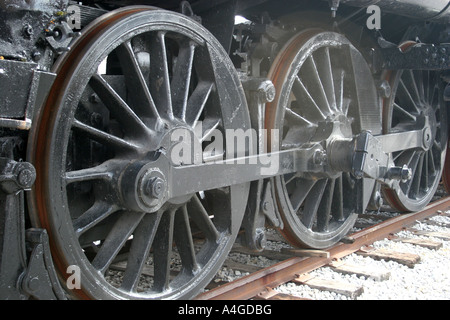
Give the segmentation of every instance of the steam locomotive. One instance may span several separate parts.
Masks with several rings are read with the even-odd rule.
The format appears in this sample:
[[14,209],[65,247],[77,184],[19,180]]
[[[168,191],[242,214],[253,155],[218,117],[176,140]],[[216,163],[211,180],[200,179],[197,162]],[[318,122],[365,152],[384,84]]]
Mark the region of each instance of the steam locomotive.
[[328,1],[296,0],[169,0],[88,0],[83,2],[63,0],[1,0],[0,7],[0,297],[4,299],[191,299],[201,292],[216,274],[236,241],[255,251],[264,250],[267,228],[276,229],[292,246],[322,249],[340,242],[353,226],[359,213],[386,205],[402,212],[419,211],[429,203],[442,180],[448,187],[449,169],[446,163],[448,123],[447,106],[450,99],[450,2],[445,0],[332,0]]

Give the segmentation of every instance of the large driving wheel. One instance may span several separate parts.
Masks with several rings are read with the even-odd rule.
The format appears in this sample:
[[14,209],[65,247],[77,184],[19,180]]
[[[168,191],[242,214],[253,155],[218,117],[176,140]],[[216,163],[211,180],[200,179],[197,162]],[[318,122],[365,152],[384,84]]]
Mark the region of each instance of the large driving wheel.
[[[173,139],[172,133],[179,129],[203,147],[213,132],[223,133],[228,129],[249,129],[250,123],[245,97],[234,68],[219,42],[201,25],[180,14],[144,7],[130,7],[108,13],[88,26],[69,52],[57,63],[55,70],[57,77],[30,140],[29,157],[36,167],[38,177],[29,202],[34,225],[47,229],[55,264],[64,286],[68,266],[75,265],[81,269],[81,288],[67,291],[77,298],[114,299],[185,299],[194,297],[210,281],[222,264],[237,236],[247,201],[249,184],[238,185],[170,198],[165,191],[170,180],[167,171],[154,165],[159,158],[170,154],[181,140]],[[193,163],[210,161],[201,153],[192,152]],[[181,160],[172,159],[175,165],[185,165],[186,154],[177,154]],[[121,276],[110,280],[114,272]],[[216,151],[213,158],[224,156]]]
[[[389,204],[397,210],[409,212],[422,210],[431,200],[440,182],[444,166],[447,147],[447,112],[443,96],[442,82],[439,72],[414,70],[395,71],[386,72],[386,79],[390,81],[392,89],[392,96],[384,101],[383,114],[383,129],[385,133],[393,133],[417,130],[427,125],[424,138],[430,147],[404,150],[393,154],[395,165],[400,167],[406,165],[412,169],[412,178],[405,182],[399,182],[394,189],[385,188],[383,193]],[[404,50],[408,48],[403,45]]]
[[[266,107],[266,128],[280,130],[280,150],[304,146],[314,142],[323,144],[325,150],[334,139],[351,139],[364,129],[369,130],[376,134],[381,131],[379,108],[370,70],[359,51],[342,35],[332,32],[325,32],[318,29],[308,29],[292,38],[280,52],[270,71],[269,76],[277,89],[276,99]],[[357,180],[349,172],[328,170],[332,154],[327,150],[328,155],[318,154],[315,161],[324,165],[324,172],[308,173],[299,172],[274,178],[275,193],[278,206],[284,225],[280,232],[294,246],[318,248],[327,248],[342,239],[354,224],[359,210],[358,206],[359,198],[363,191],[364,179]]]

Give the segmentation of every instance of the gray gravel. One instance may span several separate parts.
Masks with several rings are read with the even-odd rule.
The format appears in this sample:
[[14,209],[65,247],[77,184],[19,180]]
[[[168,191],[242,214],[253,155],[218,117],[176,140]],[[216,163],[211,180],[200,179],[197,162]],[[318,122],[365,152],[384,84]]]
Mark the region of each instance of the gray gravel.
[[[450,300],[450,241],[422,236],[418,236],[408,231],[401,231],[396,235],[407,238],[422,238],[444,243],[438,251],[404,243],[391,241],[386,239],[372,244],[376,248],[383,248],[401,252],[418,254],[422,260],[412,268],[392,261],[377,261],[369,257],[364,257],[354,254],[344,258],[343,261],[372,269],[389,271],[391,275],[390,280],[376,281],[353,275],[343,275],[334,271],[328,267],[323,267],[311,273],[319,278],[340,280],[363,287],[364,293],[355,299],[362,300]],[[350,298],[339,294],[310,288],[304,285],[297,285],[292,282],[278,287],[276,291],[302,297],[320,300],[346,300]],[[450,232],[447,228],[432,226],[422,223],[418,223],[413,227],[420,230]],[[450,224],[450,218],[438,216],[430,219]]]
[[[312,272],[312,275],[322,279],[331,279],[343,281],[363,287],[364,293],[355,299],[362,300],[450,300],[450,241],[424,236],[419,236],[407,231],[401,231],[396,235],[407,238],[421,238],[443,243],[442,249],[434,250],[404,243],[391,241],[386,239],[372,244],[376,248],[384,248],[401,252],[418,254],[422,260],[412,268],[390,261],[377,261],[371,258],[353,254],[342,259],[342,261],[372,269],[389,271],[391,275],[390,279],[382,281],[375,281],[361,276],[340,274],[328,267],[324,267]],[[319,300],[346,300],[351,299],[343,295],[331,292],[312,289],[305,285],[300,285],[290,282],[275,288],[279,292],[310,299]],[[262,257],[253,257],[237,254],[232,254],[232,258],[238,262],[266,267],[278,262]],[[216,277],[216,281],[230,281],[248,274],[239,271],[223,268]],[[417,222],[414,228],[420,230],[449,232],[448,228]],[[289,246],[283,243],[268,241],[267,249],[276,250]],[[436,216],[432,220],[450,225],[450,217]]]

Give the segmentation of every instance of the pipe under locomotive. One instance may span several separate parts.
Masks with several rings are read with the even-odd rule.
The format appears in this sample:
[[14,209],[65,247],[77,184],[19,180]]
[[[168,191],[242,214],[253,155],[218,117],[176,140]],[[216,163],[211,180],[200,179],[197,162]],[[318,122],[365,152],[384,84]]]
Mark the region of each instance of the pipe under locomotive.
[[47,1],[0,0],[0,298],[5,299],[191,299],[201,292],[218,271],[236,240],[254,251],[264,250],[266,228],[275,228],[293,247],[326,248],[340,241],[353,226],[359,213],[386,205],[403,212],[417,211],[429,204],[441,180],[448,191],[450,178],[446,161],[448,133],[448,102],[450,98],[450,2],[446,0],[337,0],[321,1],[303,0],[135,1],[131,0]]

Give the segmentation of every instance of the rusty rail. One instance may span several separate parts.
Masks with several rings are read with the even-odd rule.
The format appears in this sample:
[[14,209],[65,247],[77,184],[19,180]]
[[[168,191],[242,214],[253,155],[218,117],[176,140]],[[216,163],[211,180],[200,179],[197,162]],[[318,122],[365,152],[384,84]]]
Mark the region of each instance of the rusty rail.
[[436,215],[438,211],[443,211],[450,208],[450,196],[428,206],[422,211],[415,213],[401,215],[388,220],[358,232],[350,236],[345,243],[340,243],[327,250],[330,254],[329,258],[313,257],[306,258],[294,257],[276,264],[224,285],[202,294],[197,297],[196,300],[247,300],[257,295],[267,287],[275,287],[292,280],[298,275],[309,272],[326,265],[336,259],[340,259],[361,249],[361,247],[369,245],[376,241],[383,239],[392,234],[398,232],[420,220]]

